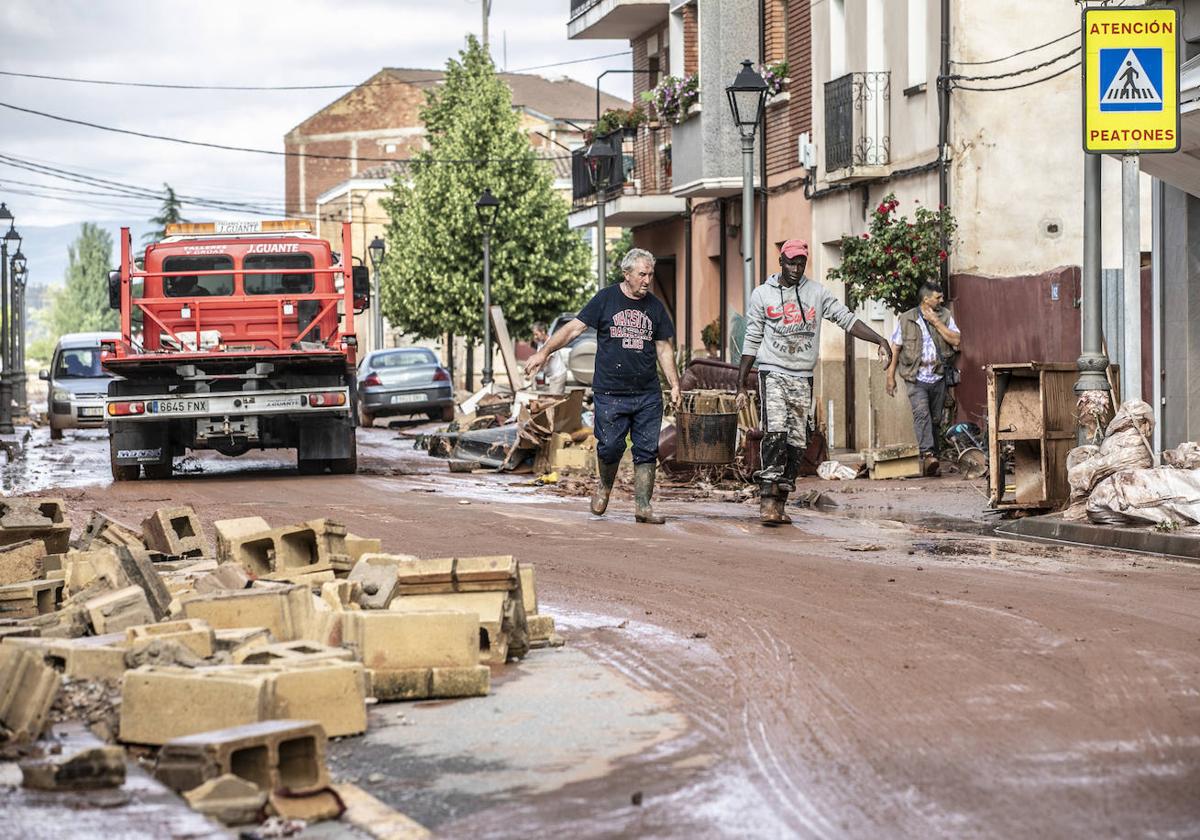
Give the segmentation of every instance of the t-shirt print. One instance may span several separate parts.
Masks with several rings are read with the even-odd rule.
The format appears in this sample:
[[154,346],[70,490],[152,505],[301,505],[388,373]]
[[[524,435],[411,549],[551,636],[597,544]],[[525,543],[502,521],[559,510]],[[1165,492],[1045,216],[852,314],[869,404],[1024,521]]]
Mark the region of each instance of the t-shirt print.
[[613,314],[610,329],[610,336],[615,339],[620,338],[624,349],[642,350],[646,343],[653,339],[653,323],[650,317],[640,310],[630,308]]

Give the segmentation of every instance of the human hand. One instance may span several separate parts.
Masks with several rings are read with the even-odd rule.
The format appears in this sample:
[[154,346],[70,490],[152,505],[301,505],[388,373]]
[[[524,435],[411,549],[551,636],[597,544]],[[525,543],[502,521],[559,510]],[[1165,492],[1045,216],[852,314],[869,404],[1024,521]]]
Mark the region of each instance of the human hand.
[[886,392],[889,397],[893,397],[896,392],[896,382],[894,376],[889,375],[886,380]]
[[885,342],[878,345],[878,352],[879,358],[885,369],[891,365],[892,357],[892,348]]
[[525,377],[532,377],[546,364],[546,357],[543,351],[537,351],[527,359],[524,368]]
[[928,301],[923,301],[920,306],[920,310],[923,317],[928,323],[940,323],[940,319],[938,318],[936,308],[930,305]]
[[748,403],[748,394],[744,388],[738,390],[736,394],[735,403],[736,407],[739,411],[744,409]]
[[681,403],[681,390],[679,384],[677,383],[671,386],[670,391],[670,398],[673,411],[678,409]]

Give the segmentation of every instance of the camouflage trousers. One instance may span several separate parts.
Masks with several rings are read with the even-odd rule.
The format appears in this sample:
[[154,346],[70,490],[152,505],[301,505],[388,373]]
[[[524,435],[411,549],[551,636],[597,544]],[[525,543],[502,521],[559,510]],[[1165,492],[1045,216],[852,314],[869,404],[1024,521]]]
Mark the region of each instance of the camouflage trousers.
[[807,424],[812,402],[812,378],[808,376],[792,376],[772,371],[766,372],[760,371],[758,377],[759,399],[763,437],[760,448],[761,468],[754,478],[765,486],[772,485],[768,494],[795,491],[795,482],[807,443]]

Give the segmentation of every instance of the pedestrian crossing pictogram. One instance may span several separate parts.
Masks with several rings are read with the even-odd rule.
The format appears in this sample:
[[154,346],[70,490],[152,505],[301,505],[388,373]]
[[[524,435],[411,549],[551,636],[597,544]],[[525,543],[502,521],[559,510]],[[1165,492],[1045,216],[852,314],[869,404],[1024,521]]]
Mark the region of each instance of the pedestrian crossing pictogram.
[[1099,110],[1103,112],[1163,111],[1162,86],[1162,71],[1163,61],[1162,50],[1158,48],[1117,48],[1099,50],[1100,72],[1098,78],[1100,89]]

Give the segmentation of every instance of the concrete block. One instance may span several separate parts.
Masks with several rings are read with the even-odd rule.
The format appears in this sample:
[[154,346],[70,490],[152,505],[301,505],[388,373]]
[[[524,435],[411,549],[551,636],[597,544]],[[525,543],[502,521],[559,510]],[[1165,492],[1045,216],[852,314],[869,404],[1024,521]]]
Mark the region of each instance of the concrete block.
[[539,611],[535,583],[535,570],[532,564],[522,562],[517,565],[520,580],[523,604],[527,616],[537,615]]
[[[515,591],[521,585],[516,562],[510,555],[451,558],[408,559],[397,563],[400,594],[434,594],[458,592],[496,591],[504,590]],[[365,559],[388,555],[367,555]]]
[[162,745],[173,739],[198,733],[267,720],[273,718],[271,674],[218,667],[193,669],[144,667],[126,672],[122,680],[122,699],[118,740],[128,743]]
[[45,573],[44,559],[46,555],[45,543],[40,539],[30,539],[0,547],[0,585],[5,585],[43,578]]
[[359,599],[359,603],[363,609],[385,609],[398,592],[399,579],[397,555],[369,554],[362,557],[351,570],[347,579],[360,587],[362,593]]
[[561,637],[556,634],[554,618],[548,615],[527,615],[527,622],[530,644],[534,647],[561,646],[563,642]]
[[66,641],[61,647],[52,648],[52,652],[62,654],[64,658],[64,675],[73,679],[86,680],[103,680],[115,683],[120,681],[127,668],[126,659],[128,648],[115,644],[91,644],[93,638],[111,639],[113,634],[103,637],[91,637]]
[[233,519],[213,521],[213,526],[216,536],[216,543],[217,559],[219,563],[234,562],[233,545],[234,541],[249,535],[270,531],[270,525],[262,517],[255,516]]
[[93,628],[96,634],[101,634],[122,631],[129,627],[153,622],[155,617],[147,600],[145,591],[136,585],[105,593],[88,600],[85,605]]
[[343,618],[343,643],[370,670],[473,666],[479,663],[479,618],[476,612],[443,610],[420,612],[360,611],[347,613]]
[[348,532],[345,537],[346,552],[349,556],[351,563],[357,563],[365,554],[382,553],[382,544],[380,539],[361,537]]
[[64,585],[63,581],[51,580],[34,580],[0,587],[0,618],[17,619],[29,618],[54,613],[61,602]]
[[12,645],[7,642],[0,646],[0,724],[11,731],[15,740],[25,742],[36,740],[42,733],[51,707],[61,686],[61,677],[58,672],[44,663],[41,652]]
[[98,789],[123,786],[126,776],[125,753],[120,746],[100,746],[85,749],[71,754],[52,755],[37,759],[20,762],[23,787],[48,791]]
[[341,611],[361,608],[357,600],[362,596],[361,587],[357,582],[349,580],[339,580],[330,582],[322,583],[320,599],[334,611]]
[[199,593],[206,593],[222,591],[236,591],[244,589],[250,585],[251,579],[245,568],[236,563],[225,563],[220,565],[214,570],[196,579],[193,585],[194,590]]
[[208,544],[204,537],[200,521],[190,506],[157,509],[152,515],[143,521],[141,527],[142,539],[148,549],[170,555],[181,557],[198,557],[208,554]]
[[262,580],[302,584],[309,587],[318,587],[324,583],[334,581],[336,577],[336,570],[332,564],[314,564],[309,566],[297,567],[274,572],[262,576]]
[[[389,612],[420,613],[430,611],[464,611],[474,614],[478,621],[478,647],[479,663],[503,665],[508,659],[512,633],[515,624],[514,603],[520,605],[507,591],[490,592],[465,592],[453,594],[421,594],[396,597],[389,606]],[[521,615],[522,633],[528,633],[522,606]]]
[[[42,566],[47,577],[52,577],[54,572],[61,572],[64,567],[64,561],[67,554],[47,554],[43,557]],[[63,577],[60,573],[59,577]]]
[[347,543],[348,532],[345,526],[332,520],[326,519],[316,519],[304,523],[308,528],[312,529],[317,536],[318,544],[318,557],[317,562],[330,564],[343,573],[351,569],[355,561],[349,554]]
[[273,641],[270,633],[265,627],[249,627],[245,628],[230,628],[214,630],[214,638],[216,651],[233,653],[247,647],[261,646],[269,644]]
[[79,541],[78,549],[85,550],[107,546],[116,547],[121,546],[139,548],[145,548],[138,533],[132,528],[99,511],[94,511]]
[[386,701],[415,700],[485,696],[490,692],[490,668],[483,664],[462,667],[398,669],[379,669],[371,671],[372,693],[377,700]]
[[183,645],[201,658],[211,657],[215,650],[215,637],[214,632],[207,622],[196,619],[190,619],[156,624],[140,625],[130,627],[125,630],[127,642],[132,643],[152,639],[170,640]]
[[325,660],[298,663],[278,672],[274,680],[273,711],[275,717],[295,719],[311,719],[320,722],[329,737],[340,737],[365,732],[367,727],[366,699],[370,683],[369,675],[360,663]]
[[326,733],[318,722],[302,720],[269,720],[261,722],[200,733],[171,740],[160,751],[155,770],[155,778],[176,791],[188,790],[222,775],[231,774],[253,784],[258,789],[269,791],[283,786],[295,791],[313,790],[328,785],[329,778],[325,763]]
[[269,588],[253,588],[245,590],[186,596],[180,600],[184,618],[204,619],[214,629],[245,627],[265,627],[276,641],[292,641],[303,637],[312,620],[312,599],[306,586],[278,586]]
[[338,819],[345,810],[340,799],[330,788],[305,794],[297,795],[287,793],[281,790],[272,791],[268,797],[269,811],[285,820],[298,820],[306,824]]
[[31,539],[42,539],[48,553],[54,554],[65,553],[68,549],[71,530],[71,525],[66,515],[66,507],[62,499],[29,497],[0,500],[0,547]]
[[390,840],[427,840],[433,835],[428,830],[407,816],[391,808],[381,801],[355,785],[346,783],[332,785],[346,807],[346,812],[341,816],[341,821],[349,824],[370,836]]
[[337,660],[350,661],[354,659],[353,653],[343,648],[325,645],[306,640],[275,643],[256,647],[244,648],[233,653],[232,660],[235,664],[258,665],[276,665],[287,666],[301,662],[307,662],[321,660]]
[[137,547],[120,546],[116,550],[118,560],[127,579],[133,584],[143,589],[155,620],[160,620],[167,615],[172,596],[154,567],[147,550]]
[[267,793],[252,783],[232,774],[225,774],[209,780],[182,795],[192,809],[227,826],[234,826],[258,823],[268,797]]
[[90,619],[87,611],[82,604],[68,604],[56,612],[40,615],[28,621],[30,626],[36,628],[38,635],[48,638],[77,638],[87,635],[90,630]]
[[314,612],[313,617],[304,635],[304,639],[333,647],[340,647],[343,642],[343,619],[345,611],[324,609],[326,610]]
[[64,557],[65,581],[68,595],[72,595],[86,589],[98,579],[104,580],[110,589],[117,589],[132,583],[125,575],[115,549],[109,545],[85,551],[70,551]]

